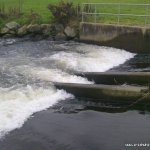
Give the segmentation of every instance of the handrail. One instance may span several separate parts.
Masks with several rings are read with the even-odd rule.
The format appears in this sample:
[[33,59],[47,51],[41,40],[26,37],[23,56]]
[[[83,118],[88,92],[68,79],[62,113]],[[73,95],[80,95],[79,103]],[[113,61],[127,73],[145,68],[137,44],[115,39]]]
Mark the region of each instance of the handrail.
[[[96,24],[97,20],[97,15],[104,15],[113,16],[117,16],[118,20],[117,18],[117,23],[120,24],[120,18],[121,16],[140,17],[144,17],[145,20],[144,25],[147,26],[148,24],[148,18],[150,18],[150,15],[149,10],[150,4],[134,4],[130,3],[132,4],[128,3],[82,3],[82,22],[84,22],[84,15],[94,15],[95,21]],[[144,7],[144,12],[143,14],[129,13],[121,13],[121,8],[122,10],[123,6],[132,6],[132,8],[135,6]],[[118,9],[117,13],[109,12],[97,12],[98,9],[96,8],[100,6],[100,5],[102,6],[106,5],[104,6],[112,6],[116,7],[117,5]],[[87,5],[94,8],[93,12],[87,12],[86,13],[85,8]]]
[[118,5],[131,6],[148,6],[146,5],[150,6],[150,4],[139,4],[125,3],[82,3],[82,5],[87,5],[85,4],[94,5]]

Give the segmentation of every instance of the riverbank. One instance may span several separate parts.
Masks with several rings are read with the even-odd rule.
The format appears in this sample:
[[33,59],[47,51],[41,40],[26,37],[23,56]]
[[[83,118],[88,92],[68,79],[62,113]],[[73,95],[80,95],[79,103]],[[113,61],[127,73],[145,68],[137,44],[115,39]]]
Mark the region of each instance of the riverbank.
[[[50,0],[52,1],[46,0],[42,0],[44,1],[38,0],[34,1],[28,0],[22,2],[21,0],[19,4],[19,1],[17,0],[7,0],[1,0],[0,5],[1,6],[0,8],[2,12],[4,11],[5,14],[9,14],[9,17],[4,19],[2,17],[0,20],[0,27],[2,27],[8,22],[15,21],[22,25],[26,24],[30,21],[35,21],[36,23],[47,24],[51,22],[52,20],[52,16],[50,12],[48,11],[47,7],[49,3],[53,4],[57,4],[61,1],[59,0]],[[122,13],[125,12],[129,14],[145,14],[145,9],[143,6],[142,8],[136,7],[132,8],[132,9],[128,6],[123,8]],[[143,20],[142,18],[134,17],[125,17],[125,18],[121,20],[122,24],[142,24]],[[116,17],[104,16],[103,17],[99,17],[100,21],[106,23],[111,23],[117,20],[117,18]],[[122,3],[126,3],[139,4],[143,3],[144,4],[148,3],[147,1],[141,2],[141,0],[120,0],[119,2]],[[105,7],[101,8],[102,10],[103,11],[108,13],[109,12],[115,13],[119,10],[112,8],[110,5],[109,7]],[[84,1],[80,0],[74,1],[70,0],[69,2],[73,2],[75,6],[76,5],[82,5],[80,4]],[[118,3],[118,2],[118,0],[105,0],[105,4],[106,3]],[[95,3],[93,2],[103,3],[104,1],[102,0],[90,0],[87,2],[90,2]],[[18,12],[18,9],[21,13],[22,14],[18,16],[16,13]]]
[[96,44],[102,46],[108,46],[126,50],[133,53],[150,53],[150,48],[149,50],[150,44],[149,42],[150,38],[150,28],[148,27],[141,27],[137,26],[133,27],[134,26],[116,25],[104,24],[94,23],[80,22],[80,28],[77,24],[73,25],[65,25],[57,23],[53,24],[31,24],[22,26],[20,25],[16,22],[10,22],[6,24],[4,28],[2,28],[0,32],[0,36],[4,38],[13,38],[18,37],[20,38],[29,37],[35,40],[49,39],[50,40],[63,40],[65,41],[70,40],[74,40],[87,43],[90,44]]
[[40,40],[50,38],[54,40],[66,40],[75,39],[75,38],[79,39],[79,27],[75,25],[76,26],[71,26],[67,25],[65,26],[62,24],[57,23],[53,24],[34,24],[24,25],[22,26],[16,22],[10,22],[6,24],[5,25],[0,31],[0,36],[4,38],[13,38],[20,37],[18,38],[30,37],[36,40]]

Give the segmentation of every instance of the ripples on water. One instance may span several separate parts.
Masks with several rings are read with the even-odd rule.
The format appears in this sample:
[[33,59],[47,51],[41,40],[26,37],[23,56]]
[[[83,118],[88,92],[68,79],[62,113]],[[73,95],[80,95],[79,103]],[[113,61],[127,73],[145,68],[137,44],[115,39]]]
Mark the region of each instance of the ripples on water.
[[[122,50],[118,49],[85,44],[73,42],[63,42],[41,41],[36,42],[28,41],[21,41],[18,39],[7,39],[9,40],[0,39],[0,136],[4,135],[8,132],[17,128],[21,127],[24,123],[33,113],[46,109],[55,104],[61,100],[73,99],[73,95],[69,94],[62,90],[58,90],[53,86],[52,82],[61,82],[80,83],[84,83],[93,84],[93,82],[89,81],[85,78],[80,77],[73,74],[75,72],[81,71],[82,72],[101,72],[106,71],[121,64],[134,57],[136,55]],[[78,109],[83,109],[81,104],[81,108],[78,104]]]

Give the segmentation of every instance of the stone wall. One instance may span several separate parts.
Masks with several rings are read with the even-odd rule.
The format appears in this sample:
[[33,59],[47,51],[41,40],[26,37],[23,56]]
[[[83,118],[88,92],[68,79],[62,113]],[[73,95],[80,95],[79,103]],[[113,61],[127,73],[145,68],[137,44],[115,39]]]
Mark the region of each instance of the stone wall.
[[36,39],[51,38],[54,40],[60,40],[60,39],[64,40],[68,40],[73,39],[78,37],[79,33],[79,29],[75,27],[68,26],[64,26],[61,24],[36,24],[22,25],[22,26],[20,25],[16,22],[9,22],[1,29],[0,30],[0,37],[8,38],[13,37],[22,37],[29,36]]

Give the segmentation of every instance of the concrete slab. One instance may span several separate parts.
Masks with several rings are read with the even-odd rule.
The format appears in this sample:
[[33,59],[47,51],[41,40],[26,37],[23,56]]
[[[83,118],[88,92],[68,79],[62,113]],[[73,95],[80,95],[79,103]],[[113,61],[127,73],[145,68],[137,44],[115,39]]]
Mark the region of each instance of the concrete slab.
[[[85,84],[67,83],[54,83],[55,86],[59,89],[63,89],[70,93],[74,94],[75,96],[80,97],[94,99],[99,100],[104,99],[109,101],[113,100],[126,101],[135,101],[140,98],[149,91],[149,87],[147,86],[138,87],[140,86],[135,86],[123,85],[125,86],[119,85],[104,85],[100,84],[96,85],[89,84]],[[150,100],[150,96],[148,99]]]
[[97,72],[85,72],[83,73],[76,73],[76,75],[77,75],[88,78],[89,80],[93,80],[96,84],[121,84],[125,83],[132,84],[146,85],[150,84],[150,72],[101,72],[103,73]]

